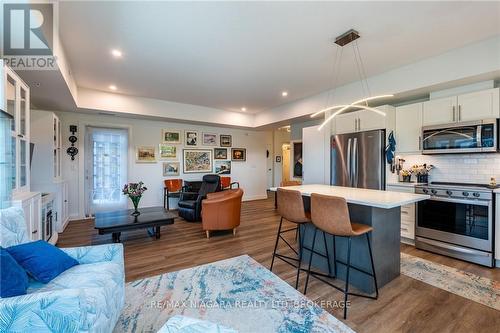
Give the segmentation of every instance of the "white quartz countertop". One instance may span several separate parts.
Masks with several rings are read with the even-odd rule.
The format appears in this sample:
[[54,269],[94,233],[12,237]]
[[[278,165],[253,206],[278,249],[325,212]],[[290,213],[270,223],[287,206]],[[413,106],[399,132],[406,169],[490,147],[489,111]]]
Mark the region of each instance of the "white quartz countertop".
[[[336,196],[345,198],[348,203],[356,204],[380,208],[389,209],[425,200],[431,197],[427,195],[376,190],[345,187],[317,184],[311,184],[309,185],[292,186],[284,187],[287,189],[300,191],[305,196],[309,196],[313,193],[327,195]],[[269,189],[272,191],[277,191],[276,187]]]

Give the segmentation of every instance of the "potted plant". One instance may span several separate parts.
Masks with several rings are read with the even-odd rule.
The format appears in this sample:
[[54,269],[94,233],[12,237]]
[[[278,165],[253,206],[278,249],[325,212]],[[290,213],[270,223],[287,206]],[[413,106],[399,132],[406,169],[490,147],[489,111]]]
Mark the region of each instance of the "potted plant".
[[128,196],[131,200],[134,206],[134,212],[130,215],[137,216],[141,214],[138,210],[138,206],[143,193],[147,190],[147,187],[145,187],[143,182],[142,181],[138,183],[131,183],[125,184],[123,190],[122,189],[123,194]]
[[412,168],[413,173],[416,175],[417,181],[419,183],[428,183],[428,178],[430,170],[434,168],[434,166],[429,164],[430,165],[423,163],[425,164],[419,165],[414,165]]
[[403,182],[409,182],[407,183],[411,182],[411,174],[412,174],[411,170],[403,169],[401,172],[401,177],[402,175]]

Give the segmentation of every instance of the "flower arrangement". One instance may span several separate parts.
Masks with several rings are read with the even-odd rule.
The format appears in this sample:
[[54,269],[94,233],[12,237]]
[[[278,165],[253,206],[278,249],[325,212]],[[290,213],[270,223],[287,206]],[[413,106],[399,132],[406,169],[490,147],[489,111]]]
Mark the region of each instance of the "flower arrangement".
[[405,169],[401,170],[401,173],[400,173],[403,179],[403,182],[411,182],[411,178],[412,170]]
[[147,187],[145,187],[143,182],[142,181],[138,183],[131,183],[125,184],[122,193],[130,198],[134,206],[134,211],[131,215],[137,216],[141,214],[138,210],[138,205],[143,193],[147,190]]
[[419,165],[413,165],[412,168],[412,173],[414,173],[415,174],[417,178],[417,182],[422,183],[427,183],[428,181],[428,175],[431,169],[435,168],[434,167],[433,165],[427,164],[423,163],[425,164]]

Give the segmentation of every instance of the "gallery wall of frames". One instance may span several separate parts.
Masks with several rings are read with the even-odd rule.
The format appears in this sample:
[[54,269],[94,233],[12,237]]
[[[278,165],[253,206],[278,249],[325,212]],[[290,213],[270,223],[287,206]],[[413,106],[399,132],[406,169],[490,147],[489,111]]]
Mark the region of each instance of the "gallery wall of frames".
[[158,145],[138,146],[135,149],[136,163],[162,163],[162,173],[164,177],[175,177],[180,175],[182,169],[183,174],[200,173],[215,173],[221,175],[230,175],[232,162],[246,162],[246,148],[232,146],[232,134],[221,134],[209,132],[201,132],[197,130],[167,129],[161,129],[161,141]]
[[[69,112],[56,112],[62,123],[63,137],[69,137],[69,125],[77,125],[79,130],[77,134],[79,138],[76,144],[80,152],[72,162],[70,157],[64,158],[62,163],[63,177],[68,181],[69,189],[70,212],[71,218],[80,218],[84,213],[84,200],[85,158],[88,154],[85,150],[85,126],[96,126],[116,128],[125,128],[129,130],[128,181],[142,181],[147,184],[148,190],[141,200],[141,205],[148,206],[163,205],[163,180],[175,178],[186,180],[201,180],[204,174],[219,173],[224,176],[230,176],[233,181],[238,181],[245,192],[244,200],[263,199],[267,197],[268,175],[272,178],[272,172],[267,171],[272,167],[272,153],[269,162],[265,153],[273,143],[272,131],[259,131],[153,120],[129,118],[96,114],[88,114]],[[63,140],[64,150],[70,145],[69,141]]]

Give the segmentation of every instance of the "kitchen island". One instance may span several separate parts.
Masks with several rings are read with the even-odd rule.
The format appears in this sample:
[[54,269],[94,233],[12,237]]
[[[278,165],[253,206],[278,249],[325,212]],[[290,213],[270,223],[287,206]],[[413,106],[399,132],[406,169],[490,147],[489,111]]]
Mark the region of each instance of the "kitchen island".
[[[285,189],[300,191],[303,197],[306,210],[310,210],[310,197],[312,193],[341,197],[345,198],[348,204],[351,221],[368,225],[373,227],[370,237],[374,259],[374,264],[377,276],[378,285],[379,289],[400,275],[400,239],[401,217],[401,206],[428,199],[431,196],[415,194],[325,185],[310,185],[290,186]],[[373,279],[368,275],[352,267],[370,272],[371,268],[368,248],[364,237],[352,238],[350,284],[363,291],[369,293],[374,291]],[[330,237],[326,240],[331,255],[334,243],[337,261],[347,262],[347,239],[343,237],[336,237],[335,241]],[[311,248],[314,230],[314,226],[308,224],[302,227],[303,242],[304,248]],[[312,265],[315,269],[328,274],[328,265],[326,259],[318,256],[313,256]],[[345,281],[346,268],[344,264],[337,262],[337,279]],[[325,253],[323,237],[318,237],[314,249],[319,252]],[[303,262],[308,263],[309,257],[309,251],[301,249],[303,253]],[[269,189],[276,192],[277,188]]]

